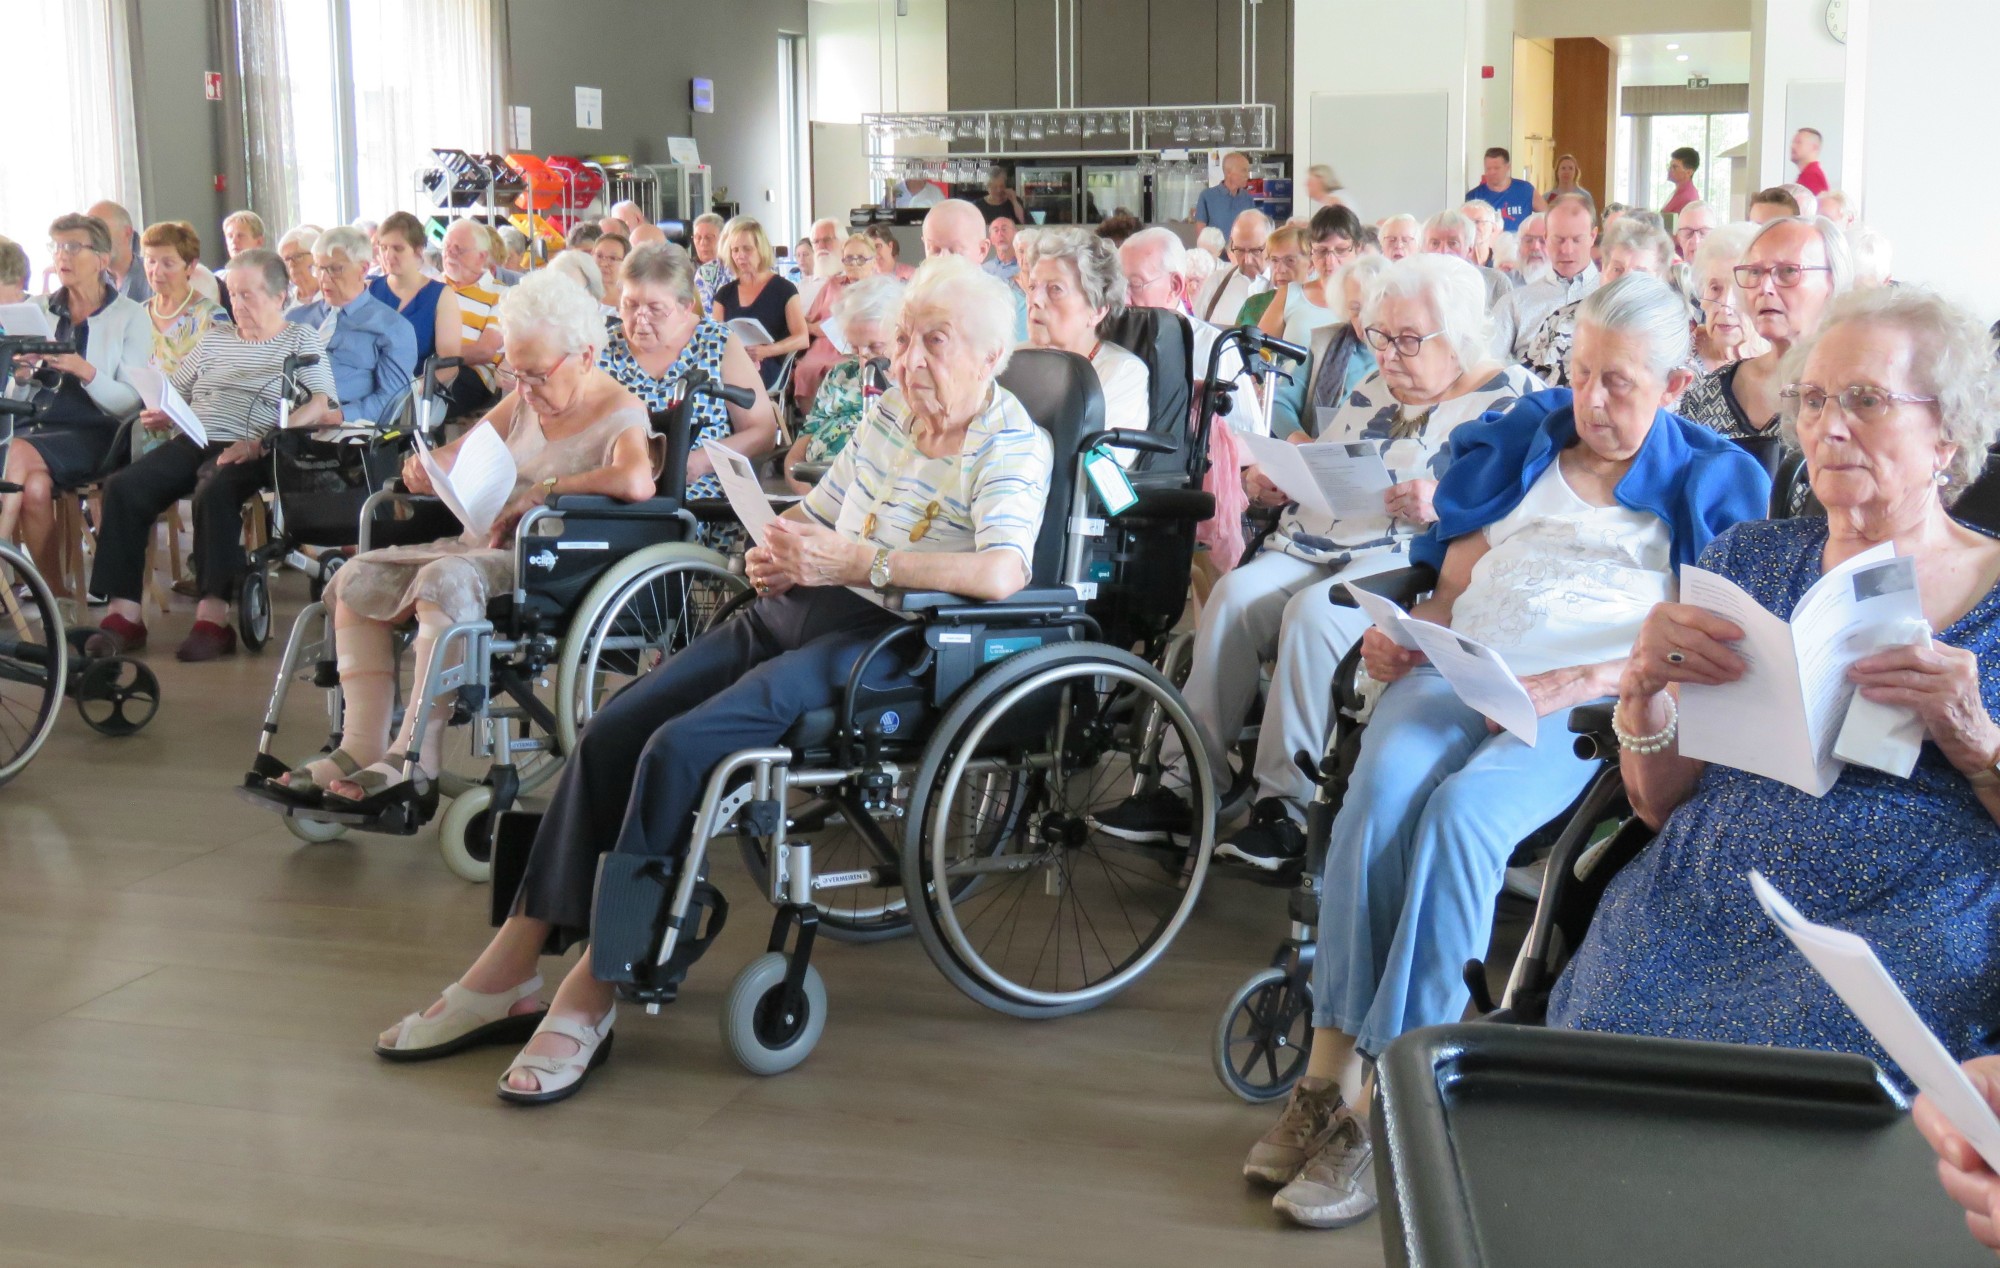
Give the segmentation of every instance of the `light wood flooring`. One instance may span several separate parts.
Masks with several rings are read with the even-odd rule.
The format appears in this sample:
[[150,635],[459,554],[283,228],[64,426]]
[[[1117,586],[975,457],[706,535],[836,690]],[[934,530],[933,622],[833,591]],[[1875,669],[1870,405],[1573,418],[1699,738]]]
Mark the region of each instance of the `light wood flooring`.
[[[727,932],[662,1017],[621,1016],[617,1054],[575,1101],[531,1112],[504,1106],[491,1091],[511,1052],[495,1048],[420,1067],[390,1067],[371,1054],[372,1035],[449,983],[485,938],[487,893],[446,873],[430,835],[305,845],[229,791],[247,763],[278,651],[183,667],[170,654],[190,618],[181,612],[156,625],[150,661],[165,682],[162,714],[142,735],[118,741],[90,733],[71,709],[34,765],[0,796],[0,1265],[276,1266],[617,1265],[1230,1265],[1373,1265],[1383,1261],[1376,1222],[1329,1234],[1289,1228],[1236,1168],[1275,1112],[1232,1099],[1210,1073],[1209,1039],[1225,996],[1270,954],[1283,929],[1283,894],[1238,883],[1213,883],[1202,910],[1159,969],[1107,1008],[1061,1021],[1029,1024],[985,1011],[950,988],[912,940],[860,948],[822,940],[818,957],[832,1000],[824,1041],[802,1068],[771,1080],[745,1075],[722,1051],[716,1012],[733,972],[763,946],[769,915],[730,849],[719,852],[716,878],[736,903]],[[286,622],[300,585],[280,582]]]

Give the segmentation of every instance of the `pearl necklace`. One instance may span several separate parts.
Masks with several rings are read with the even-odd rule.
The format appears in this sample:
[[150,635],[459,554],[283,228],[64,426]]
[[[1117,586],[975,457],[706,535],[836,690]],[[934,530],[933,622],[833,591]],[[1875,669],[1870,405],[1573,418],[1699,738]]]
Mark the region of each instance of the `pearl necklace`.
[[183,313],[191,303],[196,294],[191,286],[178,307],[171,313],[161,313],[157,306],[160,298],[157,294],[148,302],[148,306],[152,313],[153,319],[158,322],[163,320],[170,323]]

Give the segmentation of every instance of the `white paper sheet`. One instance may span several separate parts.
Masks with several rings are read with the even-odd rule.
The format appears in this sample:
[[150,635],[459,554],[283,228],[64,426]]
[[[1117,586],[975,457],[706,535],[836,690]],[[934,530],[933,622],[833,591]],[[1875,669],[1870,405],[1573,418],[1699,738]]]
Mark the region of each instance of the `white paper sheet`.
[[746,346],[757,346],[770,344],[776,341],[758,319],[745,317],[732,319],[727,324],[728,328],[737,335],[740,342]]
[[767,527],[777,516],[750,460],[740,453],[713,441],[702,441],[702,448],[709,458],[730,506],[758,546],[765,544]]
[[1268,479],[1300,506],[1301,510],[1339,519],[1381,518],[1385,515],[1383,495],[1391,483],[1378,449],[1368,441],[1351,444],[1328,442],[1300,445],[1266,436],[1244,435],[1240,441]]
[[38,305],[30,303],[0,305],[0,332],[10,337],[24,337],[46,339],[53,339],[55,331],[48,314]]
[[1764,910],[1815,968],[1911,1080],[1993,1169],[2000,1170],[2000,1121],[1941,1042],[1922,1020],[1865,940],[1849,932],[1816,924],[1803,917],[1757,870],[1749,872],[1750,884]]
[[512,494],[517,475],[515,462],[503,439],[493,427],[482,423],[467,433],[454,452],[450,471],[444,469],[421,434],[416,438],[421,461],[437,493],[468,530],[476,536],[487,535]]
[[133,366],[126,370],[127,381],[139,392],[146,409],[165,413],[179,430],[199,447],[206,448],[209,442],[204,425],[192,409],[183,399],[167,378],[155,366]]
[[1526,745],[1536,747],[1539,733],[1539,715],[1531,697],[1499,652],[1436,623],[1415,619],[1393,601],[1354,585],[1346,586],[1363,612],[1396,643],[1407,650],[1421,651],[1465,704],[1495,722]]
[[822,332],[832,346],[843,356],[852,355],[852,345],[847,341],[844,329],[837,317],[830,315],[821,324]]

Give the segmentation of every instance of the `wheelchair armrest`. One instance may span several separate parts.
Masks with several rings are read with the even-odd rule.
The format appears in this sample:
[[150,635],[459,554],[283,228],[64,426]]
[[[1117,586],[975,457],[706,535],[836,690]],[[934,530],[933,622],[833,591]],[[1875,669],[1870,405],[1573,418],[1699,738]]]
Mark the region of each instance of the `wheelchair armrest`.
[[635,502],[624,501],[604,495],[576,494],[557,494],[546,501],[547,508],[559,514],[583,516],[594,519],[660,519],[677,518],[683,507],[677,499],[656,497]]
[[1573,709],[1568,722],[1569,732],[1578,737],[1574,742],[1574,749],[1578,757],[1584,760],[1618,761],[1619,747],[1613,720],[1616,701],[1582,705]]
[[1436,587],[1437,571],[1428,565],[1412,565],[1407,567],[1382,571],[1365,577],[1348,580],[1330,590],[1329,596],[1334,605],[1356,607],[1355,602],[1342,586],[1355,586],[1389,599],[1406,608]]
[[371,494],[364,502],[360,513],[356,553],[364,553],[371,549],[372,526],[378,510],[384,506],[415,507],[425,505],[443,505],[442,500],[434,495],[416,494],[406,491],[399,478],[388,482],[385,487]]
[[979,601],[944,592],[912,591],[896,596],[895,607],[906,615],[944,624],[963,624],[973,622],[1054,620],[1070,613],[1081,603],[1073,588],[1059,587],[1023,589],[1001,601]]
[[1157,454],[1174,452],[1178,447],[1177,442],[1171,438],[1159,436],[1147,431],[1129,428],[1110,428],[1086,435],[1077,443],[1077,452],[1082,453],[1101,445],[1105,445]]
[[791,478],[803,484],[816,485],[830,469],[831,462],[812,462],[802,461],[793,465],[790,470]]

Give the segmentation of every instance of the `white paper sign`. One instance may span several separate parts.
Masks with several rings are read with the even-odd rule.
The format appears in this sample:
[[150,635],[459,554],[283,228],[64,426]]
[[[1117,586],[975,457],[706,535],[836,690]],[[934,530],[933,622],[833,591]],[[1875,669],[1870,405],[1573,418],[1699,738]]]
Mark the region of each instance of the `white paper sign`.
[[672,163],[690,167],[700,166],[700,162],[696,140],[690,137],[669,136],[667,140],[669,158]]
[[0,305],[0,331],[10,337],[23,337],[45,339],[53,339],[55,331],[48,314],[39,305],[30,303]]
[[1413,618],[1395,602],[1352,583],[1345,586],[1371,621],[1403,649],[1422,652],[1465,704],[1498,724],[1530,748],[1537,745],[1540,717],[1531,697],[1499,653],[1442,625]]
[[1266,436],[1246,435],[1238,438],[1265,475],[1304,511],[1333,519],[1382,519],[1385,515],[1383,495],[1392,483],[1377,446],[1369,442],[1324,442],[1302,445]]
[[777,516],[750,460],[737,451],[712,441],[702,441],[702,449],[708,456],[730,506],[758,546],[765,544],[767,527]]
[[509,121],[513,147],[519,151],[527,151],[532,149],[532,112],[530,107],[517,105],[509,107]]
[[730,320],[726,325],[746,347],[772,344],[775,341],[765,326],[757,319],[744,317]]
[[1864,938],[1806,920],[1756,869],[1749,872],[1750,884],[1764,910],[1841,998],[1906,1075],[1993,1169],[2000,1170],[2000,1121],[1942,1043],[1921,1019]]
[[577,86],[575,92],[576,126],[580,129],[601,130],[603,126],[603,96],[601,88]]
[[503,439],[491,425],[483,423],[473,428],[457,445],[449,472],[439,463],[421,431],[416,436],[419,458],[437,494],[471,534],[482,537],[488,534],[512,494],[517,475],[516,464]]
[[153,365],[129,367],[126,372],[127,381],[139,392],[146,409],[165,413],[178,429],[198,447],[206,448],[209,442],[204,425],[192,409],[183,399],[167,377]]

